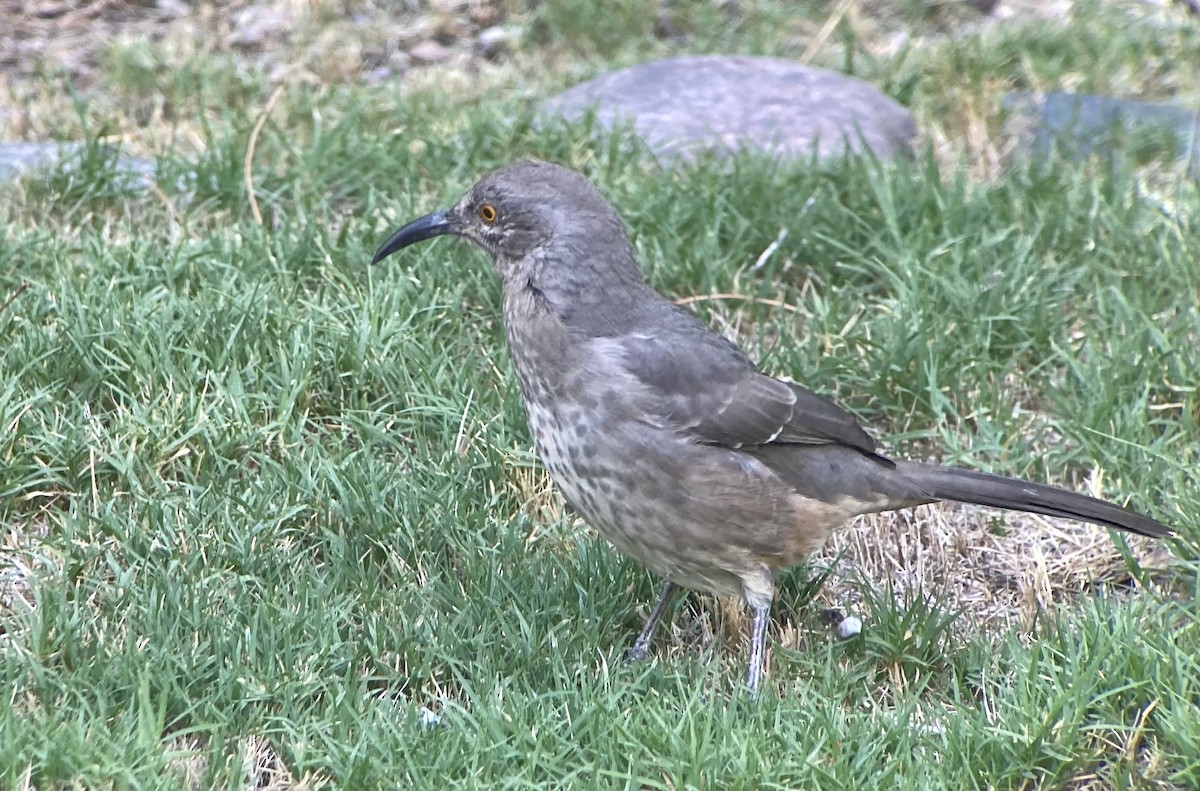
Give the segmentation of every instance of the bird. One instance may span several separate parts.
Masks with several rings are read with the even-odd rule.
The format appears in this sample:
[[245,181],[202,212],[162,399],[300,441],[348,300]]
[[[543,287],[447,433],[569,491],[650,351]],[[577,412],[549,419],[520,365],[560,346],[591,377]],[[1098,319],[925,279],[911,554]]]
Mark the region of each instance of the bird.
[[600,191],[580,172],[549,162],[525,161],[484,174],[452,207],[417,218],[392,233],[373,255],[372,265],[415,243],[444,235],[465,238],[486,252],[501,282],[505,333],[536,452],[568,504],[619,551],[666,580],[657,601],[627,656],[638,660],[646,655],[656,628],[681,588],[742,598],[752,614],[745,685],[754,691],[760,684],[776,575],[817,551],[834,530],[859,515],[949,501],[1063,517],[1153,537],[1172,534],[1163,523],[1122,506],[1051,486],[964,469],[888,458],[852,414],[807,388],[766,374],[737,345],[648,285],[621,217]]

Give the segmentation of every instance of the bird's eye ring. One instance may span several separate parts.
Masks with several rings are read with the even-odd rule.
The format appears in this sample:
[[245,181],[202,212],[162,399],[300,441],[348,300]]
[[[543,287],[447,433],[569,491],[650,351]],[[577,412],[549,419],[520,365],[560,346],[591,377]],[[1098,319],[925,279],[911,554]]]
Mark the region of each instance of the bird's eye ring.
[[478,207],[477,211],[479,218],[486,224],[491,225],[495,223],[497,219],[497,212],[494,206],[490,204],[482,204]]

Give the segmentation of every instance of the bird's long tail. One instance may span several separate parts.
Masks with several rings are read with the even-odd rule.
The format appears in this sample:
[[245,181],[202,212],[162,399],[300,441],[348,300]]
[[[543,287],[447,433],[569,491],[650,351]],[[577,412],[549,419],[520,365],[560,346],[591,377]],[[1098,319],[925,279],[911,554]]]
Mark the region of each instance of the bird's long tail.
[[1080,520],[1153,537],[1165,537],[1173,532],[1158,521],[1118,505],[1084,495],[1049,486],[967,470],[898,461],[896,471],[934,499],[988,506]]

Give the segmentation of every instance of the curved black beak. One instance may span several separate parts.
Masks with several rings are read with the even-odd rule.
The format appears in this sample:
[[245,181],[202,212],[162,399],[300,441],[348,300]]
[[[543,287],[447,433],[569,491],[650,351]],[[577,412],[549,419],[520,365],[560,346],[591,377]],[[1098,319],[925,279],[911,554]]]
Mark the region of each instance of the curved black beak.
[[374,255],[371,263],[375,264],[397,251],[414,243],[442,235],[456,233],[456,229],[454,225],[446,216],[445,212],[434,212],[412,221],[402,227],[390,236],[378,249]]

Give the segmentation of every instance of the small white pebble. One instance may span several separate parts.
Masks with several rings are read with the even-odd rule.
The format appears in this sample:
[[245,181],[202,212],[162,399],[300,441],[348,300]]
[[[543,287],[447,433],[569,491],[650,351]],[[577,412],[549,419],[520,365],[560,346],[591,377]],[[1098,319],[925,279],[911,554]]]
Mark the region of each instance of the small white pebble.
[[420,707],[418,714],[421,725],[427,728],[435,727],[441,723],[441,719],[439,715],[426,707]]
[[846,640],[857,636],[861,633],[863,625],[861,619],[853,615],[845,617],[835,628],[835,633],[839,639]]

